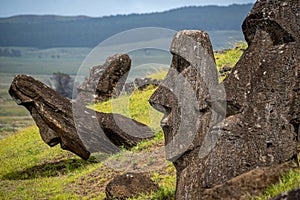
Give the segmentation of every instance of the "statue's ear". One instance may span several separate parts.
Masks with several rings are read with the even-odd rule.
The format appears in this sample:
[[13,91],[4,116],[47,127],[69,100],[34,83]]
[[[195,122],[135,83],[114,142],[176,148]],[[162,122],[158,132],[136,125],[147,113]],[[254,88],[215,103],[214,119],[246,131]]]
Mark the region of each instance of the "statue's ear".
[[297,28],[297,23],[299,27],[299,19],[297,14],[297,9],[299,6],[299,1],[294,0],[292,1],[257,1],[252,9],[244,21],[242,27],[245,38],[249,45],[251,44],[256,35],[258,30],[262,30],[269,34],[274,46],[292,42],[298,40],[300,32],[299,28]]
[[273,45],[279,45],[291,42],[294,42],[295,40],[292,35],[279,24],[275,21],[271,20],[267,20],[259,18],[257,18],[257,15],[249,15],[242,25],[244,32],[245,38],[249,45],[250,45],[255,36],[256,33],[258,29],[259,29],[263,30],[269,34],[273,42]]

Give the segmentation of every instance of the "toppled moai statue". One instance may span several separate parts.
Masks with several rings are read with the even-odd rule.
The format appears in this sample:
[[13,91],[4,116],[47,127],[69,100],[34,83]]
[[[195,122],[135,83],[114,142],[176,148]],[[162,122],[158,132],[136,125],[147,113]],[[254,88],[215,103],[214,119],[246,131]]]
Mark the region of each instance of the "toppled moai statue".
[[[264,173],[269,180],[278,180],[283,169],[281,168],[274,174],[272,169],[282,164],[286,164],[285,170],[289,168],[293,161],[297,162],[297,147],[299,134],[300,114],[300,67],[299,56],[300,41],[299,12],[300,2],[296,0],[259,0],[243,23],[243,31],[249,46],[229,76],[219,85],[217,78],[217,73],[212,48],[208,35],[202,31],[181,31],[175,35],[170,50],[173,55],[171,67],[164,81],[150,99],[150,103],[157,109],[165,114],[161,124],[165,135],[166,157],[175,164],[177,172],[177,180],[176,199],[217,199],[222,197],[216,195],[211,197],[209,190],[223,194],[222,199],[239,199],[247,193],[251,195],[261,189],[258,183],[247,191],[242,188],[247,187],[249,178],[237,178],[241,181],[230,182],[233,178],[242,176],[260,167],[265,167]],[[226,184],[233,184],[232,190],[228,190]],[[223,193],[222,188],[226,188],[228,192]]]
[[119,146],[123,146],[127,148],[131,148],[143,140],[151,138],[154,136],[150,128],[143,124],[124,116],[118,114],[97,112],[85,107],[82,102],[72,102],[59,94],[41,82],[36,80],[29,76],[25,75],[17,75],[14,79],[9,90],[10,95],[16,100],[19,105],[23,105],[28,109],[39,128],[42,139],[50,146],[54,146],[60,143],[62,149],[68,150],[87,160],[91,153],[96,152],[115,153],[120,150]]
[[78,92],[76,100],[86,104],[86,103],[90,103],[94,101],[94,100],[99,101],[106,101],[110,98],[114,96],[118,96],[122,90],[128,75],[131,65],[131,60],[127,54],[117,54],[107,58],[104,64],[95,66],[90,69],[90,74],[88,78],[81,84],[77,88]]

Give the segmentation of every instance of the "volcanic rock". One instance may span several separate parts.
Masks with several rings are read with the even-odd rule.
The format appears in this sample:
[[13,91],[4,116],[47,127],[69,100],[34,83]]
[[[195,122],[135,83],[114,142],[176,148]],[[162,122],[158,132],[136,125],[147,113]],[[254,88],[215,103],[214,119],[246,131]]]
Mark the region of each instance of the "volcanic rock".
[[114,199],[125,200],[125,199],[137,196],[142,193],[149,193],[154,192],[158,190],[158,185],[153,182],[148,175],[141,174],[137,173],[128,173],[115,177],[111,182],[110,181],[106,187],[106,199],[109,200]]
[[[161,124],[164,131],[167,158],[174,163],[177,171],[177,180],[176,199],[207,199],[204,194],[218,187],[218,194],[223,187],[219,186],[235,178],[258,168],[263,168],[270,171],[282,164],[286,164],[292,161],[297,162],[297,148],[299,135],[300,113],[300,41],[299,12],[300,2],[296,0],[259,0],[255,5],[243,23],[243,30],[248,46],[241,58],[223,83],[218,83],[217,74],[212,47],[208,35],[202,31],[180,31],[174,37],[170,50],[173,55],[173,60],[168,75],[150,99],[151,105],[165,114]],[[234,198],[239,198],[251,191],[238,190]],[[270,184],[279,180],[271,178],[271,173],[266,172],[266,176],[270,175]],[[281,171],[275,171],[278,178]],[[261,180],[257,180],[257,185],[261,185]],[[225,198],[233,197],[230,193]]]

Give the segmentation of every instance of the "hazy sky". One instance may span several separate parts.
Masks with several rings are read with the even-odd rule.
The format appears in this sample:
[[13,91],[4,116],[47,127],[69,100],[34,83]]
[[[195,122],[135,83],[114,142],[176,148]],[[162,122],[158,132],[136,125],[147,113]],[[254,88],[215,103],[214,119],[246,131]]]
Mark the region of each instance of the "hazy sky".
[[0,17],[6,17],[15,15],[26,14],[52,14],[68,16],[81,15],[93,16],[94,17],[112,15],[120,14],[141,13],[146,13],[158,11],[163,11],[184,6],[195,5],[199,6],[202,5],[228,5],[236,3],[236,4],[253,3],[256,1],[254,0],[167,0],[122,0],[76,0],[0,0]]

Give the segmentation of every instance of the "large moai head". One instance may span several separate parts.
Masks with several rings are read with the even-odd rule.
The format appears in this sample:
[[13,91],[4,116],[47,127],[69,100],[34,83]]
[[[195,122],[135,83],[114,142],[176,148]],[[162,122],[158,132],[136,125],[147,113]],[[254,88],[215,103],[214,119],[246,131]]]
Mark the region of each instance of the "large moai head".
[[[211,189],[249,171],[262,167],[274,167],[287,162],[297,157],[297,149],[300,119],[300,69],[299,54],[300,18],[299,14],[300,4],[297,0],[278,1],[274,0],[261,0],[257,1],[242,25],[243,30],[248,47],[230,74],[222,83],[218,83],[217,74],[212,48],[207,34],[202,31],[180,31],[174,37],[170,50],[173,55],[172,64],[164,81],[150,99],[151,105],[165,115],[161,122],[165,135],[166,157],[173,162],[177,170],[177,183],[176,198],[181,199],[200,199],[207,189]],[[247,180],[243,184],[247,186]]]

